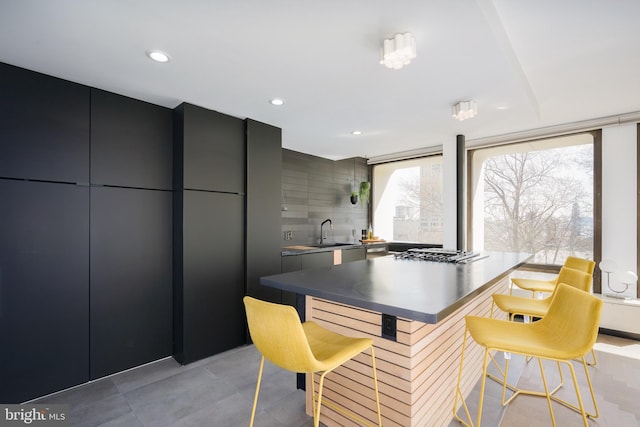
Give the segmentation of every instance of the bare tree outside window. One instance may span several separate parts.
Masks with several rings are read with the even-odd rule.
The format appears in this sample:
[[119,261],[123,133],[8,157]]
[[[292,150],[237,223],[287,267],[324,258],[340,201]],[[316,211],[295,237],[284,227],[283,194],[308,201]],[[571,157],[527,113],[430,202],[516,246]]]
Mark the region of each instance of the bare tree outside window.
[[534,263],[547,264],[561,264],[568,255],[593,258],[593,144],[584,144],[536,151],[517,152],[490,157],[484,161],[484,246],[486,250],[525,252],[534,254]]

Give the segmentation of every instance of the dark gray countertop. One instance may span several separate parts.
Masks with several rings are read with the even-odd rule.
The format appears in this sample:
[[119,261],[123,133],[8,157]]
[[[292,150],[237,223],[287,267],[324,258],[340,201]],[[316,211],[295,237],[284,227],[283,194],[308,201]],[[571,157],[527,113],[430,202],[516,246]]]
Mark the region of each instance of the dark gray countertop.
[[314,296],[333,301],[427,323],[437,323],[497,281],[504,277],[527,261],[531,255],[516,253],[488,252],[472,262],[465,264],[444,263],[395,259],[392,256],[352,262],[334,266],[299,271],[262,277],[260,283],[264,285],[301,294]]

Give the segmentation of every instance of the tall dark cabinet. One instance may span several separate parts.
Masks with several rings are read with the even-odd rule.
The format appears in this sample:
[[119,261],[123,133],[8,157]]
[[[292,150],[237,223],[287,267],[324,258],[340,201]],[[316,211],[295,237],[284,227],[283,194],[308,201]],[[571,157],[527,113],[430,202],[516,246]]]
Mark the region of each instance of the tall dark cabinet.
[[0,195],[0,340],[3,344],[0,353],[0,402],[16,403],[88,381],[89,346],[89,186],[89,88],[80,85],[0,63]]
[[174,258],[174,357],[181,363],[187,363],[242,345],[245,339],[242,301],[245,285],[244,262],[245,156],[244,121],[190,104],[182,104],[174,110]]
[[247,118],[246,123],[247,165],[247,215],[246,219],[247,275],[247,294],[257,298],[278,303],[282,302],[282,291],[260,285],[259,278],[266,275],[281,273],[281,186],[282,164],[281,129],[276,127],[253,120]]
[[172,110],[92,88],[91,95],[91,227],[90,310],[91,314],[90,341],[90,378],[95,379],[170,355],[172,349]]
[[280,252],[280,130],[256,121],[239,119],[185,103],[174,110],[0,63],[0,343],[0,403],[19,403],[174,354],[183,364],[245,344],[246,332],[242,298],[248,288],[259,293],[256,284],[260,276],[278,272],[274,263]]

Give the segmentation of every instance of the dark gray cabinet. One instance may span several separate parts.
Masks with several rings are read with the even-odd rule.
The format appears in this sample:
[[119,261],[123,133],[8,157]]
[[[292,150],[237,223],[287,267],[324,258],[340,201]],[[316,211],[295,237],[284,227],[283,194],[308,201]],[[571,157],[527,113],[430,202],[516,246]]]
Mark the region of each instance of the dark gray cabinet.
[[174,200],[173,207],[174,227],[174,357],[181,363],[188,363],[245,344],[245,324],[242,300],[245,289],[245,128],[245,121],[188,104],[182,104],[174,110]]
[[247,294],[263,300],[274,302],[282,302],[282,291],[259,285],[260,277],[281,272],[281,174],[282,164],[281,129],[270,125],[247,119],[246,124],[247,168],[247,191],[246,244]]
[[186,189],[238,193],[245,194],[245,125],[243,120],[190,104],[183,103],[174,109],[174,130],[175,158],[174,188],[179,189]]
[[240,195],[212,192],[185,190],[177,193],[173,208],[179,210],[174,217],[182,223],[174,227],[174,241],[179,242],[174,248],[175,265],[174,284],[174,357],[182,364],[188,363],[244,344],[244,313],[242,304],[244,277],[244,197]]
[[320,267],[325,267],[333,265],[334,261],[334,256],[333,251],[322,251],[324,252],[300,254],[301,262],[301,270]]
[[74,183],[89,183],[89,121],[90,89],[85,86],[0,63],[0,178],[15,178]]
[[[333,250],[319,252],[305,253],[297,255],[281,256],[281,268],[283,273],[313,268],[333,266],[334,261]],[[301,318],[304,319],[303,310],[304,296],[298,296],[294,293],[286,291],[282,291],[282,303],[297,307]]]
[[91,318],[91,349],[90,377],[94,379],[170,355],[172,351],[172,183],[173,166],[172,110],[96,89],[91,89],[91,294],[90,302]]
[[89,375],[89,187],[77,185],[0,179],[0,293],[0,340],[3,344],[0,353],[0,403],[18,403],[88,381]]
[[91,191],[91,266],[90,270],[91,350],[90,370],[92,379],[98,378],[171,355],[172,343],[172,192],[124,188],[94,187]]
[[172,190],[172,152],[173,148],[172,133],[172,110],[137,100],[96,89],[91,89],[91,183],[95,184],[141,188]]
[[366,259],[366,247],[358,247],[356,248],[351,248],[342,250],[342,263],[346,263],[355,261],[364,260]]

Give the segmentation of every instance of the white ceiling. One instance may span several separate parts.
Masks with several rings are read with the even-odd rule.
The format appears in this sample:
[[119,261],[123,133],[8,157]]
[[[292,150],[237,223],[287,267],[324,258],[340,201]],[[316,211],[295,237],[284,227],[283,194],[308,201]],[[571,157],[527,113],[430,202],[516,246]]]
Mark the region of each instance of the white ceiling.
[[[283,128],[283,147],[332,159],[360,156],[369,157],[439,145],[461,133],[469,140],[626,113],[640,111],[640,0],[327,0],[321,1],[289,0],[0,0],[0,61],[173,108],[184,101],[242,118],[249,117]],[[416,38],[418,57],[402,70],[390,70],[378,63],[381,41],[399,32],[411,32]],[[478,101],[479,116],[461,123],[451,117],[451,105],[466,98]],[[165,50],[173,59],[167,64],[154,63],[144,55],[148,49]],[[276,108],[267,102],[276,96],[285,99],[286,105]],[[358,137],[350,134],[356,129],[364,133]]]

